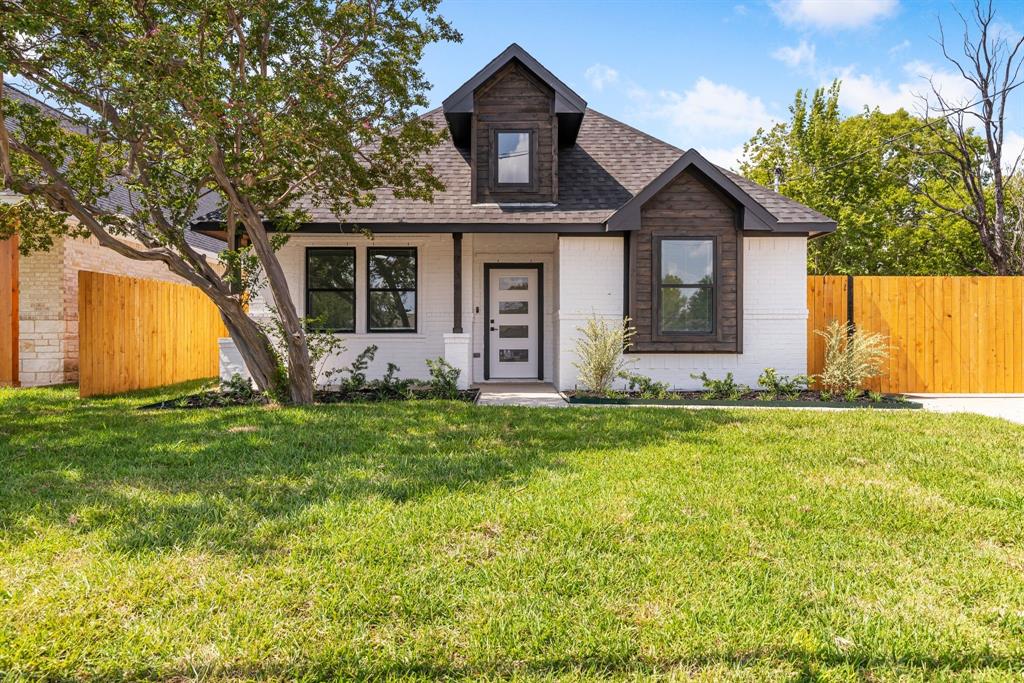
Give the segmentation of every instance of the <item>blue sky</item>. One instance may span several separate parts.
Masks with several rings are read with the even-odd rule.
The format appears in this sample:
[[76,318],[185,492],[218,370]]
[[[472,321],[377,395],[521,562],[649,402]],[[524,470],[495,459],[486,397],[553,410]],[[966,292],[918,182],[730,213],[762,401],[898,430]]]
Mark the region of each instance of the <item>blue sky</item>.
[[[960,24],[950,2],[911,2],[907,0],[740,0],[732,2],[663,2],[574,0],[498,2],[478,0],[444,0],[441,11],[463,33],[463,43],[431,46],[422,65],[434,85],[430,99],[435,106],[504,48],[515,41],[585,98],[590,106],[684,148],[695,147],[715,162],[734,167],[742,145],[759,127],[784,118],[797,88],[813,88],[840,77],[844,83],[841,100],[844,110],[853,113],[867,105],[888,111],[919,106],[915,95],[926,90],[929,75],[941,85],[944,94],[972,96],[934,42],[940,17],[950,34],[959,37]],[[1024,29],[1024,1],[1004,0],[996,4],[999,27],[1011,36]],[[1024,149],[1024,90],[1013,91],[1008,147]],[[956,3],[966,13],[969,5]]]

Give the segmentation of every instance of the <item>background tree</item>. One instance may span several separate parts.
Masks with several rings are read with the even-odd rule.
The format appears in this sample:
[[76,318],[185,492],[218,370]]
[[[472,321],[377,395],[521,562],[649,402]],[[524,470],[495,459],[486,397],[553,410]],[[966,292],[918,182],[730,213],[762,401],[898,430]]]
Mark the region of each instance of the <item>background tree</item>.
[[[439,142],[443,133],[411,114],[425,104],[428,85],[418,65],[425,46],[440,40],[459,40],[459,36],[437,12],[437,0],[363,0],[356,2],[264,0],[155,3],[131,0],[0,0],[0,70],[30,82],[82,129],[72,131],[32,106],[1,99],[0,155],[5,185],[27,199],[0,212],[0,239],[17,229],[25,249],[46,248],[55,235],[86,232],[128,258],[157,261],[205,292],[217,306],[258,387],[283,392],[296,404],[312,401],[313,380],[305,334],[276,253],[284,235],[306,217],[297,200],[303,196],[338,213],[374,202],[373,188],[388,187],[398,195],[428,199],[442,186],[431,170],[415,161],[420,153]],[[206,191],[219,196],[228,232],[241,234],[251,246],[224,254],[230,267],[224,276],[184,241],[184,231]],[[244,309],[244,289],[256,271],[264,275],[283,329],[285,368],[279,367],[268,336]],[[112,188],[129,190],[129,206],[110,206]]]
[[936,208],[927,196],[949,196],[946,180],[956,167],[951,161],[924,157],[921,150],[937,144],[937,133],[903,110],[888,115],[873,109],[844,119],[839,108],[840,81],[818,89],[811,95],[800,89],[789,109],[791,120],[757,132],[745,146],[741,173],[762,184],[772,187],[777,169],[781,176],[779,191],[837,220],[838,228],[834,234],[810,241],[808,272],[820,274],[967,274],[983,271],[987,263],[981,245],[969,223]]
[[[948,43],[941,24],[939,44],[945,57],[973,88],[973,94],[955,102],[945,96],[935,82],[931,81],[931,93],[923,98],[928,114],[935,115],[927,119],[934,136],[927,152],[938,163],[952,163],[955,172],[945,176],[944,194],[934,194],[926,188],[925,193],[939,209],[970,224],[976,230],[993,271],[999,275],[1024,274],[1024,235],[1021,230],[1021,218],[1017,210],[1020,201],[1010,194],[1020,189],[1020,156],[1006,158],[1004,145],[1006,105],[1021,82],[1019,78],[1024,61],[1024,35],[1008,41],[1006,30],[997,24],[991,0],[985,4],[975,0],[970,21],[958,12],[963,25],[961,46],[962,56],[956,56]],[[984,143],[980,146],[975,143],[979,135]]]

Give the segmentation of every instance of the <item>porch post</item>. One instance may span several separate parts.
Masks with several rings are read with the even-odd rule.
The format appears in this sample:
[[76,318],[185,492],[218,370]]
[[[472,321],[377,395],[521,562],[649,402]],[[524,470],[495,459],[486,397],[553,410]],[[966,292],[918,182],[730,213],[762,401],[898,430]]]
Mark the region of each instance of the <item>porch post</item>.
[[446,361],[460,371],[458,385],[461,390],[470,387],[472,368],[472,350],[471,335],[464,332],[462,321],[462,233],[453,232],[453,327],[451,333],[444,334],[444,356]]
[[462,246],[463,234],[459,232],[453,232],[453,279],[454,283],[453,294],[453,333],[458,334],[463,333],[462,318]]

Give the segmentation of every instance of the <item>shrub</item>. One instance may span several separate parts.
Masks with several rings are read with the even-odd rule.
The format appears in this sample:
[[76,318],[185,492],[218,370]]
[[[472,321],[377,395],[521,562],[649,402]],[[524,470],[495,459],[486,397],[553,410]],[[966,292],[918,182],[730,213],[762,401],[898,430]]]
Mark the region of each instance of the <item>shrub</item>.
[[341,383],[342,390],[346,392],[353,392],[362,390],[367,387],[366,372],[370,363],[374,360],[378,346],[370,345],[359,354],[349,366],[332,370],[326,372],[325,376],[328,381],[337,375],[348,375]]
[[228,381],[222,381],[220,387],[220,392],[224,401],[230,404],[246,404],[254,402],[261,397],[261,393],[254,388],[250,379],[244,378],[238,373],[234,373]]
[[436,359],[427,359],[426,362],[431,379],[429,383],[430,394],[433,398],[452,400],[459,397],[458,381],[461,371],[453,366],[444,359],[440,357]]
[[823,389],[837,395],[843,394],[852,389],[862,390],[866,381],[871,378],[882,374],[881,366],[888,356],[885,337],[876,333],[867,333],[861,330],[850,330],[847,324],[834,320],[824,329],[815,332],[825,339],[825,363],[823,372],[817,377]]
[[774,368],[769,367],[765,369],[758,379],[758,385],[764,390],[759,397],[765,400],[773,400],[781,396],[787,399],[796,399],[802,391],[806,390],[810,382],[810,378],[806,375],[798,375],[791,377],[783,375],[779,376]]
[[630,392],[638,392],[640,398],[661,400],[669,398],[670,393],[670,386],[666,383],[658,382],[647,376],[621,371],[618,376],[626,381]]
[[707,376],[706,371],[699,374],[691,374],[692,378],[701,380],[705,391],[703,398],[710,400],[739,400],[743,394],[749,391],[749,387],[736,383],[731,372],[727,373],[724,379],[714,379]]
[[386,367],[386,374],[380,379],[374,380],[366,383],[366,389],[372,392],[374,399],[379,400],[405,400],[411,397],[410,389],[413,383],[412,379],[400,379],[396,376],[400,368],[396,364],[389,362]]
[[629,325],[629,318],[614,323],[594,316],[587,321],[584,327],[578,329],[581,335],[576,342],[576,355],[579,361],[572,364],[578,369],[578,382],[588,391],[601,395],[606,395],[610,392],[613,382],[625,368],[626,364],[623,358],[623,352],[636,330]]

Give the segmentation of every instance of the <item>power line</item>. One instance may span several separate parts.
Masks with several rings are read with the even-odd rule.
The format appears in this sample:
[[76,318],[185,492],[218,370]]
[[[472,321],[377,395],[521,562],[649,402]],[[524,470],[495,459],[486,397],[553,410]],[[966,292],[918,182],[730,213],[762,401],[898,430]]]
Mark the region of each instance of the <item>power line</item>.
[[[925,123],[901,134],[882,141],[877,145],[834,163],[819,169],[812,169],[810,173],[806,172],[784,180],[784,184],[810,176],[818,172],[825,172],[844,165],[857,159],[873,151],[889,145],[903,138],[930,127],[931,124]],[[1010,92],[1024,84],[1024,80],[1015,83],[967,105],[950,111],[936,118],[948,120],[951,116],[963,113],[983,103],[987,98]]]

